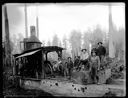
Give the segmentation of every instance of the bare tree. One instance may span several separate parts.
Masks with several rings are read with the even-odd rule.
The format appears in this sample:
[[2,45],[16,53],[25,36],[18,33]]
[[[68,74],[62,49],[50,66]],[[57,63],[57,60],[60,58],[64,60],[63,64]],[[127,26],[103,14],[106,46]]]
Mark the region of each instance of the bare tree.
[[79,54],[77,53],[80,51],[81,45],[81,32],[75,31],[76,30],[72,31],[70,37],[69,42],[71,43],[72,49],[72,53],[73,57]]
[[62,55],[64,59],[65,59],[70,56],[68,52],[66,51],[68,50],[67,47],[68,45],[67,44],[68,38],[67,40],[66,35],[64,35],[62,40],[63,46],[66,50],[63,50],[63,55]]
[[62,47],[62,45],[61,41],[59,41],[58,46],[61,47]]
[[63,36],[63,40],[62,40],[64,48],[67,48],[67,42],[66,41],[67,39],[65,35]]
[[50,40],[48,40],[47,45],[50,46],[51,46],[51,44]]
[[85,32],[84,33],[83,40],[84,42],[82,47],[87,49],[88,51],[89,49],[89,45],[91,42],[91,32],[89,31]]
[[42,40],[42,45],[45,46],[46,42],[45,44],[45,40]]
[[5,29],[5,43],[4,41],[5,49],[4,47],[5,51],[5,59],[4,57],[6,65],[9,66],[11,65],[11,51],[10,40],[9,27],[8,17],[7,13],[7,9],[6,5],[3,6],[4,10],[3,8],[4,12],[4,20],[5,18],[4,22],[5,26],[4,25]]
[[11,44],[13,48],[12,53],[14,54],[23,52],[22,51],[22,50],[20,46],[20,42],[23,41],[23,37],[24,38],[22,34],[23,33],[19,33],[17,34],[13,34],[11,37],[11,41],[12,43]]
[[125,47],[124,49],[125,45],[125,30],[122,28],[120,29],[116,32],[115,31],[116,35],[115,40],[116,46],[115,44],[116,49],[116,53],[115,56],[116,54],[116,58],[117,56],[119,60],[124,58],[122,58],[122,57]]
[[103,39],[103,32],[98,25],[95,30],[94,28],[92,35],[93,43],[94,47],[96,47],[97,43],[101,41],[102,43]]
[[52,45],[54,46],[58,46],[59,39],[56,33],[53,38]]

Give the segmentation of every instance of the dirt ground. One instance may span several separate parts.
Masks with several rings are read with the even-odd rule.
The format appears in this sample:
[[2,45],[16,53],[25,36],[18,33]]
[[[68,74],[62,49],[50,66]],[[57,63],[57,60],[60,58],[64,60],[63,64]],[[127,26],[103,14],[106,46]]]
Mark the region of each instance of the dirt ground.
[[[22,97],[33,97],[48,96],[53,97],[53,95],[49,93],[45,92],[42,90],[29,90],[18,87],[14,86],[16,85],[8,84],[10,85],[4,84],[7,86],[3,88],[3,96],[8,97],[19,97],[17,98]],[[116,96],[115,92],[114,94],[113,91],[115,86],[114,85],[112,91],[109,92],[104,95],[103,97],[109,97]],[[122,82],[121,82],[120,86],[122,87],[120,88],[124,88],[121,86]],[[6,80],[2,81],[5,82],[5,81],[8,82]],[[60,77],[55,77],[58,78],[60,79]],[[67,80],[65,79],[64,79],[65,81]],[[115,84],[115,83],[116,82],[112,83]],[[111,84],[110,87],[112,87]],[[119,85],[118,83],[117,85]],[[62,79],[63,81],[63,78]],[[117,83],[117,80],[116,81]]]
[[[53,95],[42,90],[37,90],[33,89],[31,90],[25,89],[18,87],[17,87],[14,85],[11,86],[11,85],[8,87],[3,89],[3,95],[6,97],[33,97],[48,96],[53,97]],[[116,87],[117,85],[112,84],[107,86],[111,87],[109,88],[112,88],[109,93],[108,91],[103,97],[109,97],[116,96],[115,91],[118,92],[122,92],[123,90],[122,83],[119,85],[118,83],[118,87]],[[117,88],[121,89],[119,91],[115,90],[115,88]],[[103,85],[99,85],[99,87],[101,86]],[[94,87],[95,89],[95,84]]]
[[15,88],[16,87],[9,87],[11,88],[4,89],[3,92],[3,96],[6,97],[19,97],[17,98],[22,97],[35,97],[48,96],[52,97],[52,94],[45,92],[41,90],[27,90],[19,87]]

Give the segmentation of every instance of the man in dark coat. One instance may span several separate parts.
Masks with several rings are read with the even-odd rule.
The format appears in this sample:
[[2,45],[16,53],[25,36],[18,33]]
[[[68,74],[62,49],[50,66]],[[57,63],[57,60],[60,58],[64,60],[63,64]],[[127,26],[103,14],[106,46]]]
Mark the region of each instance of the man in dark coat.
[[73,67],[73,63],[71,59],[71,57],[68,57],[67,67],[68,69],[69,78],[71,78],[71,75]]
[[102,62],[104,58],[104,57],[106,54],[106,49],[103,45],[102,47],[102,42],[99,42],[98,44],[97,53],[98,57],[99,55],[100,61],[101,62]]
[[80,58],[77,56],[75,56],[74,65],[75,68],[78,69],[80,62]]

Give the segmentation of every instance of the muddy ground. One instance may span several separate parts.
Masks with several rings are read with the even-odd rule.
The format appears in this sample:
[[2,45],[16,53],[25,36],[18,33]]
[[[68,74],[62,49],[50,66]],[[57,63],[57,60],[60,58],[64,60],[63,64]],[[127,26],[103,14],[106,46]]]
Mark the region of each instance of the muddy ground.
[[[45,92],[42,90],[28,90],[21,88],[20,87],[15,85],[17,83],[11,83],[10,79],[11,80],[12,79],[7,78],[11,76],[3,75],[3,86],[4,84],[3,91],[3,96],[6,97],[18,97],[16,98],[23,97],[28,97],[28,98],[32,97],[33,98],[33,97],[48,96],[53,97],[53,95],[49,93]],[[109,97],[116,96],[114,93],[110,92],[106,93],[103,97]],[[8,72],[10,71],[5,71]],[[117,76],[119,76],[118,74]],[[7,77],[4,77],[5,76]]]
[[[30,97],[28,98],[33,97],[31,98],[36,97],[42,97],[46,96],[49,97],[53,97],[53,95],[49,93],[45,92],[42,90],[32,90],[34,89],[31,90],[25,89],[15,85],[10,84],[9,86],[3,89],[3,96],[8,97],[19,97],[17,98],[21,97],[25,98],[23,97]],[[103,97],[111,97],[116,96],[116,93],[111,92],[107,92],[104,96],[103,94]]]
[[13,87],[10,87],[3,90],[3,96],[6,97],[19,97],[17,98],[22,97],[27,97],[32,98],[30,97],[34,98],[32,97],[36,98],[35,97],[47,96],[54,97],[49,93],[45,92],[41,90],[28,90],[18,87],[17,88]]

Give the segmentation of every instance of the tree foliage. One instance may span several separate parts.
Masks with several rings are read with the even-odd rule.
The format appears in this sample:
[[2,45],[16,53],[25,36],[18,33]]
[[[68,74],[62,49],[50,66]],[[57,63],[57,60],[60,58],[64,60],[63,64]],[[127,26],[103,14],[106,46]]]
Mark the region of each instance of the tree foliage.
[[62,58],[65,59],[70,56],[69,52],[68,51],[68,43],[67,45],[68,40],[66,36],[67,35],[64,35],[62,40],[63,48],[67,49],[65,50],[63,50],[62,53]]
[[[99,26],[95,26],[97,27],[92,31],[89,29],[85,32],[83,34],[83,42],[84,42],[82,46],[82,47],[87,49],[88,51],[89,49],[89,44],[92,44],[92,48],[96,47],[95,48],[97,47],[97,43],[101,41],[102,42],[106,45],[105,46],[109,45],[107,43],[106,34],[107,33],[102,30],[101,29]],[[104,38],[104,43],[103,41]]]
[[54,46],[58,46],[59,39],[56,33],[53,37],[52,45]]
[[67,44],[66,40],[67,40],[66,36],[64,34],[62,41],[64,49],[65,48],[67,48]]
[[42,40],[42,45],[45,46],[46,45],[45,40]]
[[104,36],[102,35],[106,33],[102,31],[98,25],[93,31],[92,34],[92,43],[94,47],[96,47],[98,42],[101,42],[99,41],[103,42],[103,38]]
[[74,30],[73,32],[72,30],[69,41],[70,42],[72,47],[72,51],[73,57],[77,55],[78,55],[79,52],[81,47],[81,40],[82,36],[81,32],[77,31]]
[[62,45],[61,41],[59,41],[58,46],[61,47],[62,47]]
[[51,43],[49,39],[47,42],[47,46],[51,46]]
[[120,29],[119,30],[114,33],[116,33],[116,37],[113,39],[115,39],[114,42],[115,42],[116,54],[115,53],[116,57],[119,57],[117,58],[122,59],[122,55],[123,55],[125,47],[125,30],[122,28]]
[[92,37],[92,35],[90,31],[86,31],[88,32],[84,32],[83,38],[83,42],[84,42],[82,46],[82,48],[87,48],[85,49],[89,50],[89,44],[92,43],[91,37],[92,39],[91,35]]
[[20,53],[22,50],[20,46],[20,42],[23,41],[23,37],[24,38],[22,34],[20,33],[16,34],[13,34],[11,37],[11,45],[12,49],[11,47],[12,51],[12,54]]

